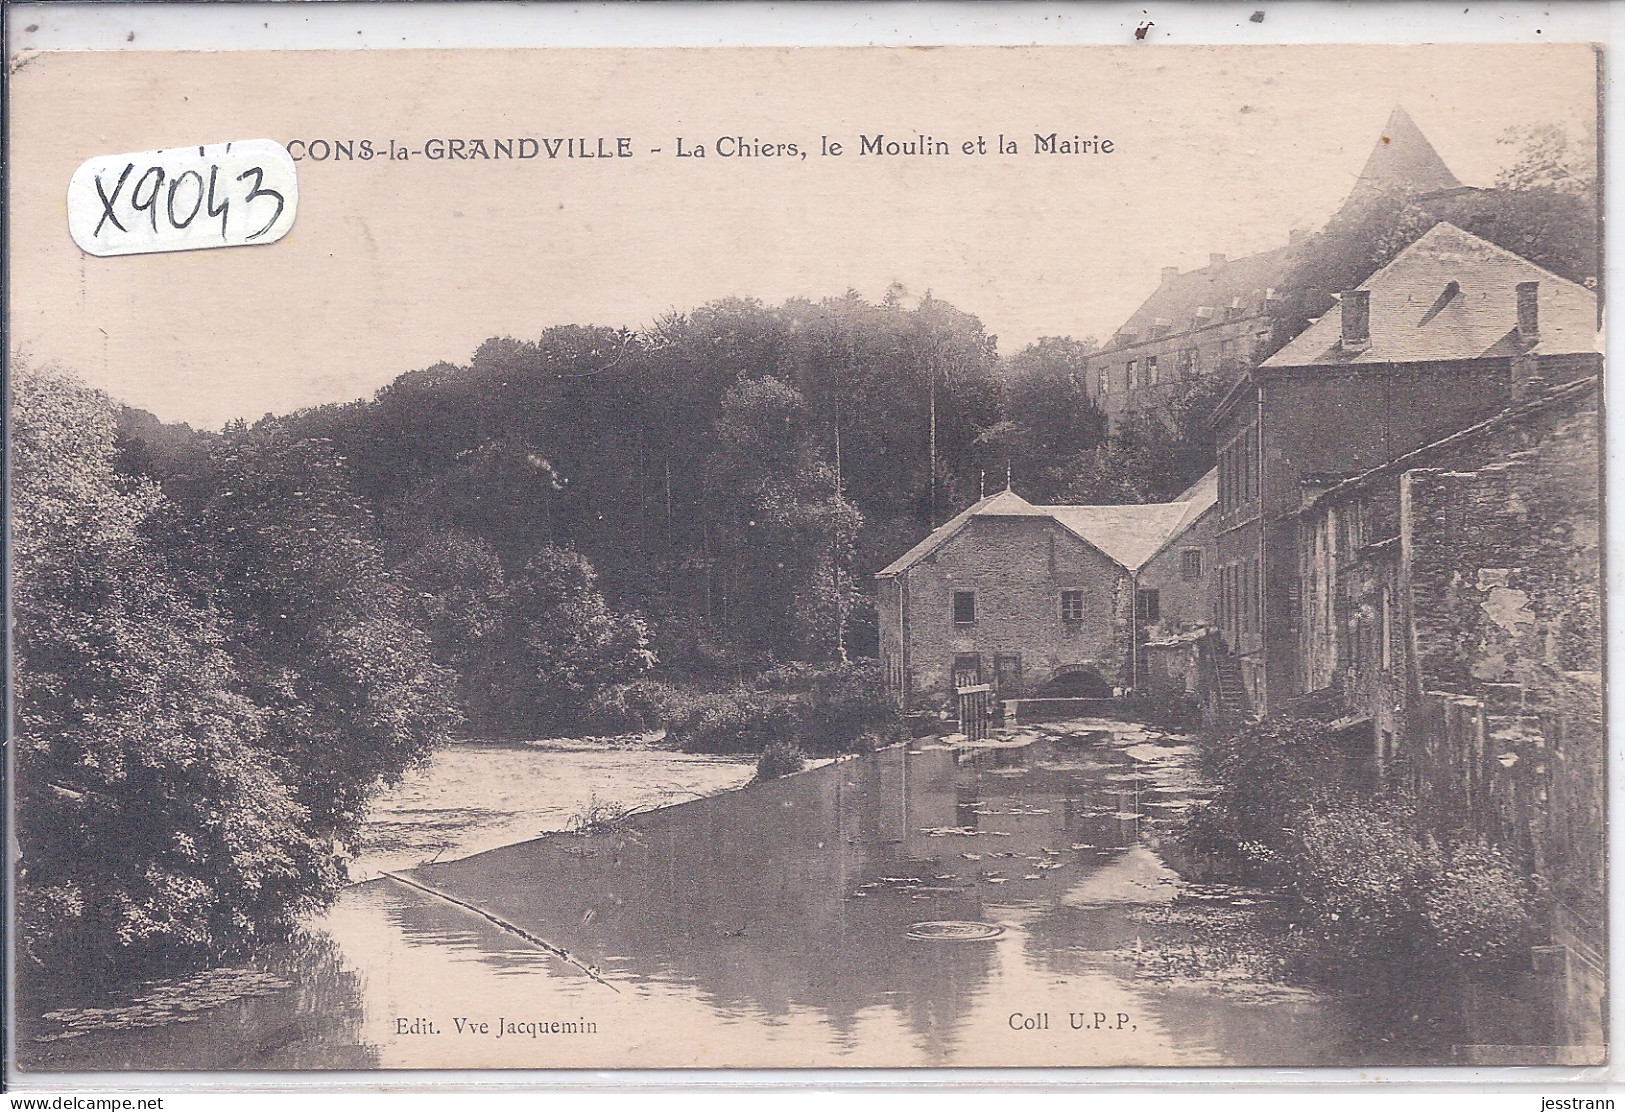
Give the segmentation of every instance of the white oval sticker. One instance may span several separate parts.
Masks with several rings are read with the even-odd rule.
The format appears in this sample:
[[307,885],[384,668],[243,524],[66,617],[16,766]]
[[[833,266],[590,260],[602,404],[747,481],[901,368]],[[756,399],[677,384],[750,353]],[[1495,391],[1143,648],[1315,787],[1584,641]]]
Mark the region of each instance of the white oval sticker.
[[298,202],[295,164],[281,144],[271,140],[249,140],[98,157],[86,161],[74,172],[68,187],[68,213],[71,236],[85,252],[107,256],[264,244],[278,241],[292,226]]

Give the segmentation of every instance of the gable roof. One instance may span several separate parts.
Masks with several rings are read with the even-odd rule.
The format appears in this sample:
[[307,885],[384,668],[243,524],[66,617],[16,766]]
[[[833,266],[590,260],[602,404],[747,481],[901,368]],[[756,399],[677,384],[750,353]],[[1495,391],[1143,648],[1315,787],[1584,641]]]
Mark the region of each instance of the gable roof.
[[1357,288],[1370,291],[1369,346],[1347,351],[1341,345],[1341,313],[1334,308],[1264,363],[1264,367],[1439,361],[1515,355],[1518,283],[1538,281],[1539,342],[1533,350],[1539,354],[1594,353],[1598,350],[1595,294],[1517,255],[1446,222],[1440,222]]
[[1391,113],[1353,188],[1353,194],[1402,186],[1424,193],[1458,189],[1462,185],[1403,107],[1397,105]]
[[1166,336],[1190,330],[1195,325],[1197,310],[1205,307],[1215,310],[1213,323],[1224,319],[1224,310],[1237,302],[1248,313],[1257,312],[1269,290],[1280,285],[1282,277],[1301,255],[1301,244],[1290,245],[1180,273],[1171,273],[1116,332],[1106,345],[1106,351],[1158,338],[1155,334],[1159,320],[1168,322]]
[[1055,519],[1076,535],[1089,542],[1127,570],[1136,571],[1157,551],[1185,515],[1187,507],[1180,503],[1160,503],[1099,506],[1061,506],[1047,507]]
[[1216,466],[1208,471],[1174,501],[1187,505],[1187,511],[1164,544],[1174,539],[1185,531],[1203,514],[1218,503],[1218,474]]
[[941,547],[977,517],[1037,517],[1050,519],[1127,570],[1136,571],[1215,503],[1217,495],[1216,468],[1180,496],[1181,500],[1167,503],[1090,506],[1077,505],[1035,506],[1008,489],[982,499],[945,523],[875,575],[884,578],[898,575]]

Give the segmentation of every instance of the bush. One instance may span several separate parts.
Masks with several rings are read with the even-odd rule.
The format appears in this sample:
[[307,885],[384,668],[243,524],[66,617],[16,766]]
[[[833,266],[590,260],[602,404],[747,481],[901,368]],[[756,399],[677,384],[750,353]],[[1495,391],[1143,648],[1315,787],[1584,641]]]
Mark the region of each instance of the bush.
[[631,809],[617,801],[608,799],[602,800],[593,792],[587,803],[567,819],[565,828],[568,832],[580,835],[588,835],[616,830],[632,813]]
[[761,671],[751,685],[758,690],[782,694],[804,694],[810,691],[831,671],[844,666],[838,665],[827,667],[807,662],[794,661],[776,664]]
[[650,680],[639,680],[602,689],[589,702],[585,723],[590,730],[603,735],[618,735],[648,732],[659,728],[683,701],[683,696],[669,684]]
[[1440,868],[1438,847],[1429,839],[1420,837],[1387,816],[1363,807],[1349,806],[1330,813],[1306,815],[1298,832],[1301,850],[1292,860],[1296,893],[1311,928],[1336,956],[1354,959],[1390,957],[1426,946],[1428,932],[1424,914],[1424,895]]
[[1502,961],[1519,952],[1531,942],[1535,926],[1536,893],[1503,853],[1480,842],[1456,846],[1440,876],[1425,891],[1422,909],[1436,949],[1449,957],[1480,961]]
[[832,666],[822,671],[814,679],[807,694],[805,738],[814,752],[835,753],[856,749],[867,734],[869,747],[874,749],[876,740],[886,744],[901,737],[901,719],[898,709],[886,693],[879,664],[871,659]]
[[1216,790],[1211,802],[1190,813],[1179,836],[1180,847],[1196,872],[1214,877],[1254,883],[1281,883],[1290,879],[1288,865],[1301,852],[1294,831],[1299,819],[1316,810],[1333,811],[1353,796],[1341,754],[1323,726],[1312,720],[1280,718],[1241,725],[1239,732],[1207,731],[1199,743],[1201,769]]
[[729,692],[693,696],[673,710],[667,723],[669,740],[685,751],[728,754],[759,753],[775,740],[795,744],[801,736],[801,716],[794,700],[751,692]]
[[792,742],[782,742],[776,741],[769,744],[763,751],[758,761],[756,777],[760,780],[769,780],[800,771],[806,764],[806,754]]
[[901,737],[901,717],[886,695],[877,663],[865,660],[834,665],[786,664],[767,669],[756,678],[753,689],[716,694],[689,695],[666,689],[671,695],[664,712],[669,740],[686,750],[723,753],[761,752],[772,741],[791,741],[818,754],[871,750]]

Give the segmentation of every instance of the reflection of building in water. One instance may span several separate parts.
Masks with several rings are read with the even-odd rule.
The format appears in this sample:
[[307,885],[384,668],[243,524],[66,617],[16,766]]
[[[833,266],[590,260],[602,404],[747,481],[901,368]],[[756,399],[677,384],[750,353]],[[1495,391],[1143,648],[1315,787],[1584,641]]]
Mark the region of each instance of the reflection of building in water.
[[[907,757],[897,749],[646,815],[618,830],[583,838],[554,837],[418,871],[426,882],[547,938],[592,965],[612,954],[631,959],[614,967],[620,975],[694,985],[710,1005],[725,1013],[779,1016],[814,1008],[840,1033],[854,1033],[866,1008],[885,1007],[903,1017],[928,1061],[951,1061],[965,1021],[993,973],[998,944],[909,940],[910,925],[932,920],[1002,921],[1016,909],[1056,905],[1079,875],[1137,841],[1136,822],[1116,817],[1135,807],[1137,784],[1103,778],[1122,774],[1123,758],[1100,749],[1056,754],[1053,770],[1033,765],[1043,746],[1030,750],[927,751]],[[503,943],[483,944],[496,964],[504,963]],[[446,909],[421,909],[410,914],[442,916]],[[465,923],[467,932],[484,939],[477,923]]]

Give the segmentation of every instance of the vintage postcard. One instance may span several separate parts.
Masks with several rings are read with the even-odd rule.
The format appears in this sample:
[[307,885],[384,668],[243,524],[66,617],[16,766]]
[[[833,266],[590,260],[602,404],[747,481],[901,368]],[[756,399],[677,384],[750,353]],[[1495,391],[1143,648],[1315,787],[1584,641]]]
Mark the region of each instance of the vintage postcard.
[[1599,49],[1587,45],[23,52],[9,77],[9,359],[13,1068],[25,1083],[100,1071],[754,1067],[1595,1066],[1608,1063],[1603,684]]

